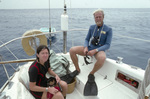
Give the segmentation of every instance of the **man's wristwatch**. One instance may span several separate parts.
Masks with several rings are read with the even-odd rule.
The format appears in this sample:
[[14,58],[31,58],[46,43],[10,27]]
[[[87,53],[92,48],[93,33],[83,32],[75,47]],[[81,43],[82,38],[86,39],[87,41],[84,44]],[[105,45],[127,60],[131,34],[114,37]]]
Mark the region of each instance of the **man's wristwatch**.
[[96,49],[96,52],[98,52],[98,49]]

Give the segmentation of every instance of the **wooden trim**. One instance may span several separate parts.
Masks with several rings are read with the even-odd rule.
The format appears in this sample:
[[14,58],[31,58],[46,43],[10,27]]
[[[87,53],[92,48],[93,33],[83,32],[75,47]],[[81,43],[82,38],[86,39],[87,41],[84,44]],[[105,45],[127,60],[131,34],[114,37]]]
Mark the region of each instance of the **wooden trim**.
[[13,63],[19,63],[26,62],[35,61],[36,59],[37,58],[32,58],[30,59],[23,59],[17,60],[5,61],[0,62],[0,64],[4,64]]

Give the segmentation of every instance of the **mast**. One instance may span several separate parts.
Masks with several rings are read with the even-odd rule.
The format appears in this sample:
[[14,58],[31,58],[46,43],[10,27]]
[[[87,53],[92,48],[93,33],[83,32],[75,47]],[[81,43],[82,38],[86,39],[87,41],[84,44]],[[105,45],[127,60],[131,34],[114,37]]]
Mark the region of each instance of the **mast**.
[[61,29],[63,32],[63,53],[67,53],[66,47],[67,45],[67,38],[68,24],[68,17],[66,7],[65,0],[64,1],[64,12],[61,16]]

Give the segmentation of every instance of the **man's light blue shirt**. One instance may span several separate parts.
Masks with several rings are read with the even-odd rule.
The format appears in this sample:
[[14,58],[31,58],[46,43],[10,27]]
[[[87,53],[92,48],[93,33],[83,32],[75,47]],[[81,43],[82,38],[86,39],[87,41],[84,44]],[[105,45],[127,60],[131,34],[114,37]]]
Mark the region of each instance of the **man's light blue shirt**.
[[[91,25],[89,29],[88,33],[85,39],[84,47],[88,47],[88,50],[98,49],[96,50],[100,51],[104,51],[110,48],[112,37],[112,29],[106,25],[104,24],[99,28],[99,32],[98,29],[98,28],[96,24],[95,25]],[[99,41],[97,46],[96,46],[92,44],[91,43],[92,38],[93,40],[93,36],[100,36],[100,31],[101,33],[100,41]]]

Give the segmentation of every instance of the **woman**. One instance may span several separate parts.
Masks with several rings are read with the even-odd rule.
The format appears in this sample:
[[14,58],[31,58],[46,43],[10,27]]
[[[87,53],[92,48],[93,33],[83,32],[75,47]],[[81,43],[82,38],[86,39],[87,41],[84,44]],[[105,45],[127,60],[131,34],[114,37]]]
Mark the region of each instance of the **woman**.
[[[48,47],[44,45],[40,45],[37,49],[36,55],[36,59],[32,64],[29,69],[29,81],[30,79],[29,85],[30,91],[33,96],[37,99],[47,99],[47,92],[52,93],[50,94],[54,94],[53,95],[52,99],[65,99],[67,90],[67,83],[61,80],[60,79],[58,75],[51,70],[49,62],[49,55],[50,53]],[[59,81],[61,88],[62,86],[62,93],[55,88],[53,87],[47,87],[47,81],[46,74],[47,72],[51,75],[55,77],[58,84]]]

